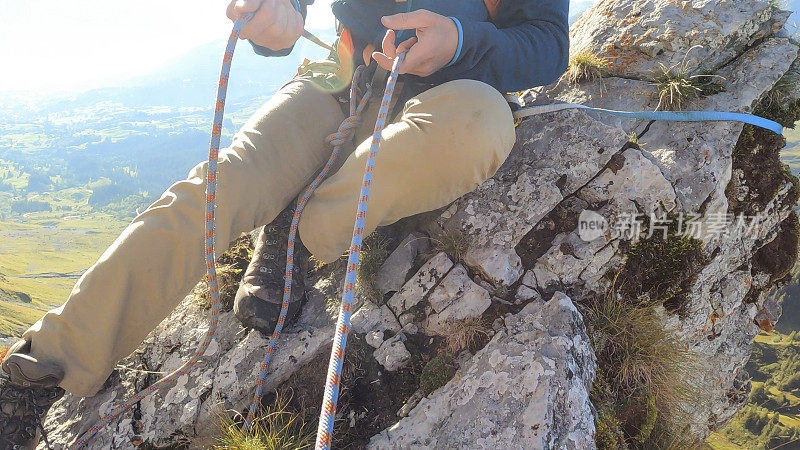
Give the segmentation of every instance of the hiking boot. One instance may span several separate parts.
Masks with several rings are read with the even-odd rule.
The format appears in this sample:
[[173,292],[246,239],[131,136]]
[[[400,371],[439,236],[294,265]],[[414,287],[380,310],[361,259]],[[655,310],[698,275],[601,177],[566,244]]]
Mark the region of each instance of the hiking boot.
[[[272,222],[261,229],[255,244],[253,255],[238,289],[234,303],[234,314],[245,327],[253,328],[270,335],[274,330],[280,314],[284,291],[284,276],[286,268],[286,258],[288,235],[294,208],[291,204]],[[284,326],[294,319],[300,311],[304,293],[304,270],[309,254],[300,241],[299,236],[296,236],[294,250],[294,264],[291,296]]]
[[35,449],[40,439],[44,437],[45,443],[49,446],[43,426],[44,418],[53,403],[63,396],[64,390],[56,385],[63,379],[64,372],[60,367],[37,360],[29,354],[31,346],[30,341],[22,340],[10,348],[0,367],[0,450],[13,449]]

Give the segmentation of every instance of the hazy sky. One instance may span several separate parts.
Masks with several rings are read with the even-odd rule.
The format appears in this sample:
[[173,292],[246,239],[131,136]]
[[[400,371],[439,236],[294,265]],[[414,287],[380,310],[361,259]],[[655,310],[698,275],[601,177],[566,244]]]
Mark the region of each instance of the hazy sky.
[[[81,90],[109,84],[118,79],[152,71],[175,57],[199,45],[227,37],[231,25],[224,13],[228,0],[16,0],[0,0],[0,91],[37,91],[41,93],[53,90]],[[330,0],[316,0],[310,11],[307,23],[308,30],[333,29],[333,17],[330,11]]]
[[[0,59],[3,63],[0,72],[0,91],[18,90],[85,89],[120,78],[146,72],[161,66],[172,58],[202,44],[227,37],[231,24],[225,15],[227,0],[138,0],[134,1],[62,0],[0,0]],[[333,17],[330,11],[330,0],[317,0],[311,10],[307,23],[307,29],[333,28]]]

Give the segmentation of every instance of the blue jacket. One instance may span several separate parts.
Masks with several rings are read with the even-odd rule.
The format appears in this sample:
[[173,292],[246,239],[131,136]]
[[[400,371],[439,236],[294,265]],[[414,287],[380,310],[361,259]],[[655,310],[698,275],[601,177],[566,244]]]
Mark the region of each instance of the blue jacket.
[[[465,0],[408,0],[402,3],[391,0],[335,0],[332,4],[334,15],[360,42],[361,50],[368,42],[379,48],[386,30],[380,22],[381,16],[421,9],[426,9],[453,19],[459,29],[459,45],[453,61],[447,66],[420,81],[437,84],[456,79],[472,79],[482,81],[503,92],[513,92],[554,82],[566,70],[569,50],[568,0]],[[278,56],[288,54],[291,48],[276,52],[254,45],[256,52],[266,56]],[[304,17],[307,5],[314,0],[299,0],[299,8]],[[398,42],[412,36],[398,33]]]

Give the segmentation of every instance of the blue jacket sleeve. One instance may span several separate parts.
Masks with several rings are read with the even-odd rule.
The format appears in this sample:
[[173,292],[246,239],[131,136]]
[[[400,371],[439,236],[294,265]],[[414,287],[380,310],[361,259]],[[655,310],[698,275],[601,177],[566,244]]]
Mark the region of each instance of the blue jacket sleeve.
[[472,21],[454,18],[460,33],[459,51],[451,63],[426,79],[437,83],[464,78],[482,81],[503,92],[514,92],[554,82],[565,72],[568,63],[569,51],[568,0],[506,1],[502,5],[497,23]]
[[[256,54],[267,57],[278,56],[286,56],[290,54],[294,46],[285,49],[277,50],[272,50],[266,47],[261,46],[249,41],[253,48]],[[300,12],[305,21],[307,14],[307,9],[308,5],[313,4],[314,0],[290,0],[296,10]]]

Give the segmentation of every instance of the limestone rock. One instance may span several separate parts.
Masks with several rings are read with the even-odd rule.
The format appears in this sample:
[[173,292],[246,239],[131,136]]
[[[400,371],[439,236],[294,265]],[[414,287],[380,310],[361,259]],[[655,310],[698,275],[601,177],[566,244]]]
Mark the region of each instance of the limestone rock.
[[736,57],[760,39],[768,36],[782,28],[790,13],[772,7],[769,2],[757,0],[722,1],[716,0],[674,1],[668,0],[602,0],[578,19],[573,25],[571,31],[571,48],[587,50],[609,57],[611,61],[611,74],[625,78],[652,79],[662,64],[667,67],[685,63],[691,74],[706,71],[713,72]]
[[376,286],[379,291],[384,294],[397,291],[403,284],[408,273],[411,269],[415,259],[419,254],[428,250],[428,239],[424,234],[418,233],[412,233],[404,239],[390,255],[382,265],[374,280]]
[[448,322],[457,321],[480,316],[491,304],[491,297],[488,291],[471,280],[464,267],[460,264],[455,266],[430,295],[429,302],[434,312],[428,318],[425,328],[427,333],[446,335]]
[[383,342],[377,350],[373,354],[377,361],[388,371],[393,372],[406,366],[411,360],[411,353],[407,350],[400,337],[402,335],[398,335]]
[[470,244],[464,261],[486,277],[504,285],[511,285],[522,276],[523,270],[520,258],[513,249],[538,221],[563,199],[588,182],[628,140],[623,130],[606,125],[581,112],[566,111],[553,114],[547,117],[535,117],[525,121],[525,126],[518,127],[516,148],[495,176],[456,202],[457,210],[451,217],[442,220],[442,227],[457,230],[467,236]]
[[517,303],[527,302],[532,300],[541,298],[537,291],[523,284],[521,284],[518,288],[515,296]]
[[559,292],[546,304],[532,303],[507,321],[507,328],[494,336],[489,344],[477,353],[452,381],[420,402],[406,418],[372,438],[368,449],[511,448],[542,449],[550,448],[579,449],[594,448],[594,416],[588,395],[594,375],[594,355],[588,341],[581,316],[568,297]]
[[410,280],[404,284],[402,288],[389,299],[387,303],[390,308],[397,314],[401,314],[418,304],[424,297],[448,272],[453,267],[453,263],[445,253],[440,252],[424,264]]
[[381,331],[374,330],[367,333],[365,339],[368,345],[374,348],[379,348],[384,341],[384,333],[385,332]]
[[[705,202],[705,213],[727,212],[728,203],[724,192],[731,175],[732,150],[736,143],[743,124],[731,122],[713,123],[706,122],[681,125],[681,133],[675,134],[675,125],[656,121],[641,139],[647,156],[659,167],[664,175],[673,185],[679,203],[687,213],[697,213]],[[749,50],[719,72],[727,91],[695,102],[691,105],[691,109],[750,112],[752,105],[785,74],[797,56],[798,47],[785,39],[772,38]]]
[[[391,409],[401,411],[394,424],[384,416],[370,448],[594,448],[593,408],[587,396],[597,366],[577,307],[590,296],[608,292],[615,274],[626,264],[629,249],[648,233],[616,233],[625,218],[656,215],[695,217],[704,230],[741,203],[757,214],[746,228],[701,234],[704,261],[683,285],[680,309],[660,307],[656,315],[701,364],[695,372],[698,390],[685,432],[698,440],[724,425],[746,402],[744,368],[759,323],[777,318],[779,311],[767,292],[786,267],[770,270],[757,257],[771,241],[781,245],[798,195],[790,180],[775,177],[773,198],[754,203],[755,180],[744,170],[733,171],[742,124],[726,122],[686,123],[648,122],[577,111],[564,111],[525,119],[517,128],[517,142],[509,157],[492,178],[439,212],[427,213],[417,229],[430,235],[444,231],[460,236],[468,246],[464,255],[438,253],[408,279],[415,258],[422,254],[425,238],[413,233],[391,255],[376,278],[381,292],[392,295],[386,304],[366,302],[358,295],[349,330],[365,340],[368,360],[385,375],[399,378],[411,371],[399,369],[423,353],[437,351],[450,321],[483,315],[491,325],[485,347],[458,353],[459,368],[451,380],[429,394],[404,392]],[[800,76],[798,50],[783,34],[772,34],[785,20],[785,14],[762,0],[699,0],[681,3],[669,0],[602,0],[578,20],[572,30],[573,50],[590,49],[612,58],[612,75],[601,80],[571,84],[565,80],[527,92],[526,104],[569,100],[612,109],[654,110],[659,104],[659,89],[651,83],[653,68],[681,63],[691,47],[685,65],[691,74],[712,70],[727,91],[688,101],[686,109],[748,112],[783,76]],[[268,338],[255,331],[243,331],[231,313],[221,313],[218,331],[200,365],[102,430],[91,444],[98,448],[133,448],[136,441],[159,447],[186,441],[192,448],[212,445],[220,412],[243,409],[249,401]],[[87,400],[67,396],[55,405],[44,426],[57,449],[67,445],[99,415],[189,357],[208,325],[207,313],[189,296],[134,354],[122,361],[99,394]],[[333,264],[306,277],[308,302],[299,321],[283,332],[266,380],[267,391],[292,378],[308,364],[326,357],[336,324],[330,307],[341,294],[343,265]],[[604,222],[606,227],[590,236],[581,231],[581,220]],[[525,307],[514,316],[510,300]],[[365,412],[350,416],[357,423]]]
[[[161,447],[180,440],[189,440],[199,448],[217,443],[220,414],[227,410],[241,410],[249,404],[257,376],[270,339],[254,329],[245,333],[232,312],[221,312],[216,334],[200,363],[174,383],[142,401],[136,408],[124,412],[113,424],[102,429],[92,440],[90,448],[135,448],[134,442],[145,442]],[[68,394],[52,408],[44,425],[55,448],[65,448],[104,413],[162,376],[177,368],[193,354],[208,327],[208,310],[201,307],[196,297],[190,294],[149,336],[135,353],[122,361],[96,396],[89,398],[77,398]],[[325,312],[325,296],[313,291],[330,289],[337,292],[344,270],[339,270],[316,281],[310,280],[309,299],[297,323],[284,329],[272,358],[264,385],[265,393],[289,378],[294,372],[330,347],[336,319]],[[355,307],[363,322],[374,324],[392,323],[380,317],[380,308],[358,309],[363,300],[357,299]]]

